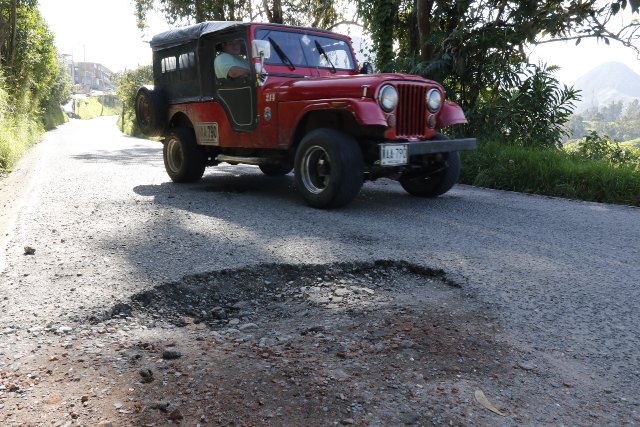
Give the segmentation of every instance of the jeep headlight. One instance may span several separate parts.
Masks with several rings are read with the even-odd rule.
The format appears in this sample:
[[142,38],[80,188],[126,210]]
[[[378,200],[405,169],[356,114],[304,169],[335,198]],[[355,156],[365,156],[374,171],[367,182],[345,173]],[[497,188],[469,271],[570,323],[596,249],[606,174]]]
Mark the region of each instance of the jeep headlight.
[[432,89],[427,92],[426,101],[428,110],[432,113],[437,113],[440,109],[442,105],[442,96],[441,92],[437,89]]
[[378,97],[378,101],[380,106],[384,111],[388,113],[394,110],[398,103],[398,94],[395,88],[389,85],[385,85],[380,89]]

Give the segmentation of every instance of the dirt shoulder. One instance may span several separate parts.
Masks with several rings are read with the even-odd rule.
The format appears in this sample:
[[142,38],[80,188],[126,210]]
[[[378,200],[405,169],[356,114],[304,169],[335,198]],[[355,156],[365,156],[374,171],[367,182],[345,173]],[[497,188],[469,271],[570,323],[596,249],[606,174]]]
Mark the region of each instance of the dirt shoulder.
[[45,149],[42,143],[32,148],[27,155],[18,162],[11,173],[5,177],[0,177],[0,272],[2,272],[5,266],[5,248],[10,239],[10,233],[17,213],[26,201],[31,191],[33,184],[34,176],[37,171],[37,166],[42,156]]

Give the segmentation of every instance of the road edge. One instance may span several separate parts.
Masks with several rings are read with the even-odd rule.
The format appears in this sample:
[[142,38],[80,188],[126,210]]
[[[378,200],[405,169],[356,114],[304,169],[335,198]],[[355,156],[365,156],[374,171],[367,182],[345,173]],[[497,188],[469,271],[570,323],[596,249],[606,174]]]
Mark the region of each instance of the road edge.
[[6,255],[7,247],[14,233],[17,214],[24,206],[29,197],[32,192],[34,181],[40,160],[42,159],[45,146],[50,138],[50,132],[46,132],[41,141],[29,149],[27,153],[17,162],[11,173],[0,181],[0,216],[0,274],[6,267]]

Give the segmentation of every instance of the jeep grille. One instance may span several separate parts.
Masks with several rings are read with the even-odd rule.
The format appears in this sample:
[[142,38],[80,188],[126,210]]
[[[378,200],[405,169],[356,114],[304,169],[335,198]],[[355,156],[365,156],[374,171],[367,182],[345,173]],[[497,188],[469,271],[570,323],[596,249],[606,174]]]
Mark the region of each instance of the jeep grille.
[[399,96],[399,102],[397,112],[396,137],[419,137],[424,136],[426,119],[426,92],[427,88],[425,86],[409,84],[399,84],[396,86]]

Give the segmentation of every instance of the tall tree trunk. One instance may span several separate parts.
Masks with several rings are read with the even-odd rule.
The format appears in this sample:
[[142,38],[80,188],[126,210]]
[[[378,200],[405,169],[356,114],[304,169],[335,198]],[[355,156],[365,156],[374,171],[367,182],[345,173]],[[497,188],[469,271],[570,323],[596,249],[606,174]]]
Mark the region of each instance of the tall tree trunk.
[[6,63],[7,45],[7,33],[8,33],[7,29],[8,25],[4,18],[4,14],[0,9],[0,64],[4,65]]
[[281,0],[274,0],[272,9],[269,7],[268,0],[263,0],[263,6],[267,15],[268,21],[271,23],[284,24],[283,18],[282,5]]
[[202,1],[203,0],[195,0],[195,13],[196,23],[200,23],[205,21],[203,8]]
[[266,0],[264,0],[262,1],[265,12],[266,13],[268,22],[273,22],[273,15],[271,9],[269,8],[268,1]]
[[417,0],[417,15],[419,39],[420,59],[423,62],[430,62],[433,58],[433,46],[427,41],[431,35],[431,14],[434,2],[433,0]]
[[273,15],[274,19],[273,23],[283,24],[284,23],[283,19],[283,15],[282,6],[281,0],[274,0],[273,5]]

